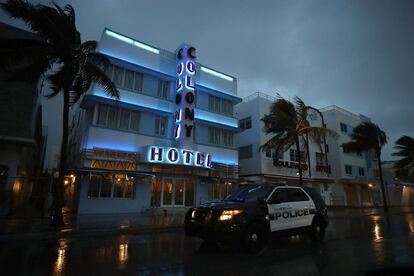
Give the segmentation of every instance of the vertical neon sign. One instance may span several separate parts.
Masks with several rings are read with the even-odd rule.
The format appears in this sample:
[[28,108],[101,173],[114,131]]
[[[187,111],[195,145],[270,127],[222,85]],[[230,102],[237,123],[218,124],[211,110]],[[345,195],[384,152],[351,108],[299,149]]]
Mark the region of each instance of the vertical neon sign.
[[176,95],[175,99],[176,105],[174,131],[174,136],[177,144],[180,146],[192,144],[193,140],[194,119],[195,97],[195,91],[196,55],[196,51],[194,47],[185,44],[177,50],[176,54],[177,66]]

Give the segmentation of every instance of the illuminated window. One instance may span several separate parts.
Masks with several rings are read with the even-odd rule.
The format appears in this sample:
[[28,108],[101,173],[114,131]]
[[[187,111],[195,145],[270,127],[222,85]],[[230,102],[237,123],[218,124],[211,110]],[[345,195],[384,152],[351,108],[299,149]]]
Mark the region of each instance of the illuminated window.
[[129,176],[125,174],[91,174],[89,180],[89,185],[88,198],[134,198],[135,184],[135,179],[133,176]]

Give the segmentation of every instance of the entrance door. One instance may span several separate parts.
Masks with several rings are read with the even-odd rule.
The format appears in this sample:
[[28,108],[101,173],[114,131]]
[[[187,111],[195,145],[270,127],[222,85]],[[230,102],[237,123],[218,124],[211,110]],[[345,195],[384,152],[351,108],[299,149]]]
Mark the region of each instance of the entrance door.
[[161,206],[168,207],[182,207],[184,206],[185,198],[185,183],[184,179],[176,178],[164,178],[163,180],[162,193],[162,201]]

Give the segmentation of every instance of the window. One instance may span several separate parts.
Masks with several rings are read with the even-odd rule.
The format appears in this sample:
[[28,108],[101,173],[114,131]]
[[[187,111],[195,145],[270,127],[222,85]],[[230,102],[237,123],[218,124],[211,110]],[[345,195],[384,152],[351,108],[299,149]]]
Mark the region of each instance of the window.
[[325,164],[324,160],[325,162],[325,155],[322,153],[317,152],[315,153],[316,163],[318,165],[323,165]]
[[224,201],[229,201],[250,202],[254,202],[258,200],[260,198],[265,198],[271,193],[274,188],[270,185],[244,185],[246,186],[242,186],[237,190],[236,191],[225,198]]
[[238,152],[239,150],[239,159],[244,159],[251,158],[252,156],[252,145],[248,145],[248,146],[239,147]]
[[98,104],[98,112],[97,125],[106,126],[112,128],[116,128],[128,130],[139,131],[139,125],[140,113],[135,111],[130,110],[102,104]]
[[326,153],[329,153],[329,145],[327,144],[326,143],[325,148]]
[[218,113],[222,113],[228,115],[233,115],[233,104],[231,101],[218,97],[211,95],[209,95],[209,99],[208,106],[209,111],[217,112]]
[[283,150],[279,150],[279,151],[276,156],[276,149],[274,148],[270,150],[266,150],[265,155],[267,156],[265,157],[273,158],[277,158],[279,160],[283,160],[284,158],[284,152],[281,151]]
[[106,125],[107,115],[109,106],[105,105],[99,105],[98,108],[98,115],[97,124],[100,125]]
[[348,128],[346,124],[342,123],[340,123],[340,126],[341,132],[347,133],[348,132]]
[[233,145],[233,132],[227,130],[214,127],[208,127],[208,143],[218,145],[220,145],[228,147],[232,147]]
[[[290,161],[295,162],[299,162],[299,155],[297,151],[292,149],[290,149]],[[304,151],[300,151],[300,154],[301,162],[305,163],[306,162],[305,153]]]
[[345,173],[348,175],[352,175],[352,166],[348,165],[345,165]]
[[130,118],[131,112],[128,110],[123,110],[122,108],[120,115],[120,128],[125,129],[129,129]]
[[217,199],[221,200],[225,198],[230,194],[233,192],[235,185],[234,185],[230,182],[211,182],[209,183],[208,184],[208,199],[212,199],[217,200]]
[[88,198],[134,198],[135,182],[134,177],[130,177],[125,174],[90,174]]
[[118,88],[122,88],[127,89],[133,91],[142,91],[143,81],[143,75],[140,73],[130,70],[114,65],[111,64],[106,71],[106,73],[108,76]]
[[300,189],[296,188],[290,188],[288,189],[287,190],[288,198],[288,202],[309,201],[309,197]]
[[287,193],[287,189],[285,188],[278,188],[272,195],[268,201],[269,204],[279,204],[285,202],[287,202],[287,198],[288,194]]
[[118,123],[118,112],[119,108],[112,106],[110,106],[108,112],[107,126],[114,128],[116,128]]
[[360,168],[358,169],[359,173],[359,176],[365,176],[365,172],[364,168]]
[[164,99],[168,99],[169,89],[169,82],[167,81],[159,80],[158,83],[158,91],[157,96]]
[[252,117],[249,117],[239,120],[239,127],[242,129],[250,129],[252,127],[251,118]]
[[124,69],[120,67],[116,66],[114,66],[113,71],[113,76],[112,74],[111,79],[117,87],[123,87],[123,79]]
[[166,136],[166,132],[168,121],[168,117],[166,116],[156,116],[155,121],[155,135],[162,136]]

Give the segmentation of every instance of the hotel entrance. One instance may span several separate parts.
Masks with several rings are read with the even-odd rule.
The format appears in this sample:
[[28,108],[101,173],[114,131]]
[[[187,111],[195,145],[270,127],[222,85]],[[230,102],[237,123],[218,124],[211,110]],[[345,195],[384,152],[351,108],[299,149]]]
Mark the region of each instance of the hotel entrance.
[[154,177],[152,184],[152,190],[151,207],[177,207],[194,206],[194,195],[195,191],[194,186],[194,179],[190,178],[163,177],[162,177]]

